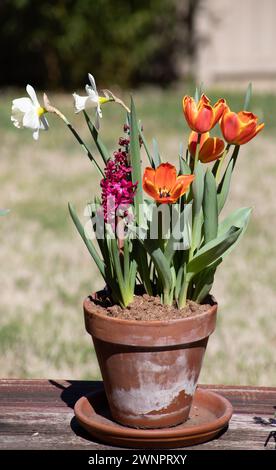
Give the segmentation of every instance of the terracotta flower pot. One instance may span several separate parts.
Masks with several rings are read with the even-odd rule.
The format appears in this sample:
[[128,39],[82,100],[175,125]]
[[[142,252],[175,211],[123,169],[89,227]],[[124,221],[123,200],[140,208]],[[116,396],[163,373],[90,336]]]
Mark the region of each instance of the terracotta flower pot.
[[174,426],[183,422],[188,419],[190,409],[209,336],[215,328],[217,308],[217,304],[211,300],[210,309],[204,313],[180,319],[164,321],[140,321],[120,319],[107,316],[97,312],[97,306],[89,296],[84,302],[84,311],[86,331],[92,336],[103,379],[110,410],[114,420],[124,425],[139,428],[160,428]]

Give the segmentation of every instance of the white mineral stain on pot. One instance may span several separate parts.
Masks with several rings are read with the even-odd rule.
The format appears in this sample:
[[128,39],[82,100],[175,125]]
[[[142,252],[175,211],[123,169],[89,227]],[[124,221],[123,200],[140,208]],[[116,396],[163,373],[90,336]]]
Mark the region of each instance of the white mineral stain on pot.
[[[187,362],[185,356],[181,355],[176,358],[175,364],[165,365],[148,360],[142,360],[138,365],[137,373],[139,381],[139,387],[127,390],[118,388],[112,391],[112,398],[115,406],[123,411],[127,413],[140,414],[145,414],[165,409],[177,398],[180,393],[184,391],[186,395],[193,395],[196,388],[195,372],[190,370],[187,366]],[[171,383],[171,376],[168,377],[167,383],[158,383],[156,379],[156,374],[168,374],[168,371],[173,368],[177,371],[175,382]]]

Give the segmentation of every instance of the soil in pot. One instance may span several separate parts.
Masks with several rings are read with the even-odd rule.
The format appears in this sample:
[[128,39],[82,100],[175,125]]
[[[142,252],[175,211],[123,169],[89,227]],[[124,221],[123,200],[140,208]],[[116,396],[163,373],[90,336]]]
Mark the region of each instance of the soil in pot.
[[193,301],[189,300],[184,308],[180,309],[176,308],[176,305],[169,306],[161,304],[159,297],[150,296],[146,294],[142,295],[135,295],[132,303],[128,307],[123,308],[116,304],[113,306],[111,302],[104,294],[98,293],[96,299],[91,299],[95,304],[98,313],[111,317],[129,320],[146,321],[167,320],[171,320],[188,317],[206,312],[210,309],[210,304],[199,304]]

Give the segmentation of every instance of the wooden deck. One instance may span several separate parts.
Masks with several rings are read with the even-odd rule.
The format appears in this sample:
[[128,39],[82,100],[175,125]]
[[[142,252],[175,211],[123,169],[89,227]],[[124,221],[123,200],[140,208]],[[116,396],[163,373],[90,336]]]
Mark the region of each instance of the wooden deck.
[[[101,382],[38,380],[24,380],[9,379],[0,381],[0,449],[68,449],[101,450],[115,448],[92,440],[86,432],[82,430],[74,418],[73,407],[78,398],[94,390],[99,390],[102,386]],[[276,409],[276,388],[241,387],[237,386],[209,386],[205,387],[219,393],[229,399],[234,408],[234,414],[231,420],[229,428],[219,437],[207,443],[193,447],[194,449],[215,450],[254,450],[275,449],[274,438],[264,448],[265,441],[271,431],[276,430],[267,420],[274,417]]]

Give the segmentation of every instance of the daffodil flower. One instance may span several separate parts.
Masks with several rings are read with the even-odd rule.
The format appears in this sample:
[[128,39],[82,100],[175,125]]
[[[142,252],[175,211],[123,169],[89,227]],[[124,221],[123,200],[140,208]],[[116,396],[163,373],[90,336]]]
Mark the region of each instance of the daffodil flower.
[[110,97],[105,97],[98,94],[94,77],[89,72],[88,77],[91,85],[86,85],[85,89],[88,96],[81,96],[76,93],[73,93],[75,112],[78,113],[88,108],[96,108],[96,120],[95,125],[98,130],[99,128],[99,119],[102,118],[101,104],[105,103],[110,101]]
[[30,98],[26,97],[19,98],[13,100],[12,105],[12,113],[11,120],[16,128],[20,128],[25,127],[33,130],[33,137],[36,141],[39,136],[39,130],[48,130],[49,126],[46,117],[43,115],[46,113],[46,109],[42,107],[38,101],[35,90],[31,85],[27,85],[26,90]]

